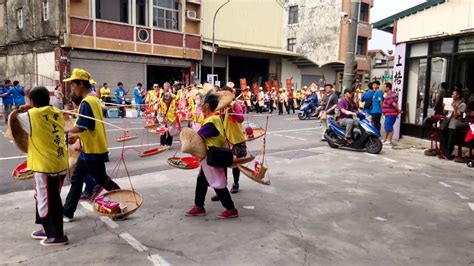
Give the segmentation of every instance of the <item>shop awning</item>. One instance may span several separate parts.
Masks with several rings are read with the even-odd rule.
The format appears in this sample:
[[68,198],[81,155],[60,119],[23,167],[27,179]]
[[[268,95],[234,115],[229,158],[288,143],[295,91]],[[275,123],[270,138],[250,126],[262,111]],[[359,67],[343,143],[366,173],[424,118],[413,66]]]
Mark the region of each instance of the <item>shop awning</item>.
[[393,33],[394,25],[395,21],[400,19],[417,13],[430,8],[437,5],[442,4],[446,2],[446,0],[428,0],[425,2],[420,4],[400,12],[374,23],[373,24],[373,28],[381,30],[389,33]]

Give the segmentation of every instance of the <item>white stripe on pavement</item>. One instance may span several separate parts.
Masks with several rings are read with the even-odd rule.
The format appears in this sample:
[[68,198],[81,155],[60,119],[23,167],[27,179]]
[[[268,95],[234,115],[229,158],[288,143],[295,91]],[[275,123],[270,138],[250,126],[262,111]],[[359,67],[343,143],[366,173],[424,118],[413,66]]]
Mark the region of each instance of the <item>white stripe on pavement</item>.
[[399,161],[394,160],[389,158],[383,157],[383,159],[389,162],[397,163]]
[[453,187],[452,186],[444,182],[439,182],[439,184],[445,187],[449,188]]
[[455,194],[459,197],[464,200],[469,200],[469,198],[465,196],[458,192],[455,192]]
[[149,249],[145,246],[136,239],[131,235],[130,234],[125,232],[118,235],[134,248],[140,252],[143,252]]
[[474,211],[474,203],[470,203],[470,201],[468,204],[472,211]]
[[158,254],[154,254],[147,257],[148,260],[151,261],[154,266],[169,266],[170,264],[163,258]]

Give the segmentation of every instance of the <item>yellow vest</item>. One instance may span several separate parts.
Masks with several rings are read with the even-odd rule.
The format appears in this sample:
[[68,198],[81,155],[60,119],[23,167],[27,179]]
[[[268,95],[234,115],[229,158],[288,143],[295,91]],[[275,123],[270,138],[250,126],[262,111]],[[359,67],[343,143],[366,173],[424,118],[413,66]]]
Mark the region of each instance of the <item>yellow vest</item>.
[[[190,105],[192,106],[191,113],[192,111],[192,118],[194,122],[201,124],[204,122],[204,114],[201,108],[201,112],[198,118],[197,115],[197,110],[198,106],[195,104]],[[194,99],[193,102],[194,104]]]
[[221,119],[219,115],[212,115],[210,116],[204,120],[203,125],[205,125],[211,123],[214,125],[219,132],[219,136],[215,137],[205,138],[204,140],[207,148],[212,147],[226,147],[226,139],[224,133],[224,127]]
[[[78,134],[81,142],[82,148],[83,153],[88,154],[103,154],[108,152],[108,145],[106,132],[104,124],[96,121],[94,130],[86,130]],[[82,102],[87,102],[90,106],[92,110],[95,119],[102,121],[104,120],[103,115],[102,108],[100,103],[96,97],[90,96],[85,97]]]
[[224,125],[226,136],[230,143],[234,145],[240,143],[247,141],[244,135],[243,132],[242,124],[234,121],[232,121],[229,114],[226,114],[224,118]]
[[68,167],[68,153],[66,143],[64,128],[64,120],[60,111],[54,107],[48,106],[38,108],[33,108],[28,111],[31,127],[31,132],[28,139],[28,151],[27,162],[28,168],[35,172],[50,174],[64,172]]
[[167,103],[163,100],[161,100],[160,103],[160,113],[165,116],[166,115],[164,122],[167,124],[172,124],[176,122],[176,116],[175,112],[176,108],[176,104],[175,100],[171,100],[169,108],[168,107]]

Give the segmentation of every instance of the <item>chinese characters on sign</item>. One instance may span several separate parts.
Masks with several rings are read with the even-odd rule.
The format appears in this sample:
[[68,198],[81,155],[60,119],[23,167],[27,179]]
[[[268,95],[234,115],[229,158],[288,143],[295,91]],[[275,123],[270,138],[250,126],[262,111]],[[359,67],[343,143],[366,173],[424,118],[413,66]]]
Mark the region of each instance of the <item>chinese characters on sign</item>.
[[[405,68],[406,58],[405,60],[406,52],[406,43],[401,43],[396,46],[395,57],[395,65],[393,71],[393,90],[398,96],[398,103],[401,108],[402,106],[404,82],[405,80],[404,74],[405,76]],[[400,136],[400,130],[401,118],[396,121],[394,128],[394,135],[397,140]]]

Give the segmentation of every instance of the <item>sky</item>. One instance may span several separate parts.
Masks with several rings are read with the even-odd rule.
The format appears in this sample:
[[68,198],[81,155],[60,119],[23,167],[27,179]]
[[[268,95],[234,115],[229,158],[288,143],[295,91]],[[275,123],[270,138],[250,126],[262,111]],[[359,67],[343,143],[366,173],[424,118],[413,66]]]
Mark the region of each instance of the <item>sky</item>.
[[[416,5],[426,1],[424,0],[374,0],[374,6],[371,10],[371,22],[373,23]],[[385,51],[395,48],[392,44],[392,35],[378,30],[374,29],[371,41],[369,43],[369,49],[381,49]]]

